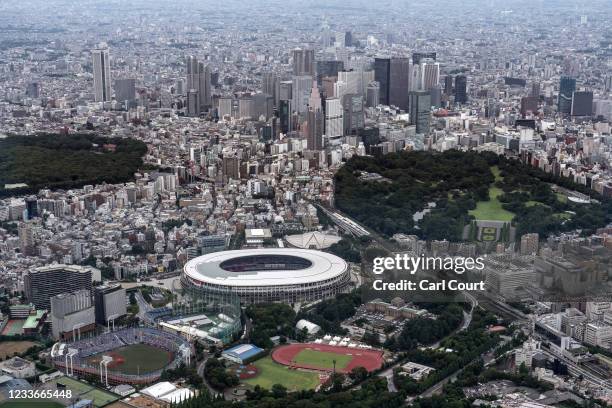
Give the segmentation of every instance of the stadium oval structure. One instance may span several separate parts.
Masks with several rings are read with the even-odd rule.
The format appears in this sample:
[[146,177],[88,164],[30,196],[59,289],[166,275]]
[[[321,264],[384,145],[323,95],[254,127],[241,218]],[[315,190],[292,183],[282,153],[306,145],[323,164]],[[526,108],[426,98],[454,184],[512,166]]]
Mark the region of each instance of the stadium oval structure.
[[342,259],[334,255],[316,250],[272,248],[273,249],[252,249],[225,251],[212,253],[192,259],[185,265],[182,280],[183,285],[199,291],[204,295],[236,295],[242,304],[273,302],[283,302],[287,303],[306,302],[332,297],[345,291],[350,284],[350,275],[348,264]]

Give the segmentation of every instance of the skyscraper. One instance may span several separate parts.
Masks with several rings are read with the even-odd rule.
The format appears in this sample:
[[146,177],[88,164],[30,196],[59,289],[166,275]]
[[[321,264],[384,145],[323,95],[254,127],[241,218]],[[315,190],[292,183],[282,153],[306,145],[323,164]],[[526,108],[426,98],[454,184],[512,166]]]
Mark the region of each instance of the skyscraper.
[[453,79],[452,75],[446,75],[444,82],[444,92],[446,96],[451,96],[453,93]]
[[440,75],[440,68],[438,63],[431,59],[422,59],[420,66],[420,77],[419,90],[428,90],[439,83]]
[[410,75],[410,60],[407,58],[392,58],[390,63],[389,100],[389,104],[396,106],[404,110],[408,110],[409,73]]
[[344,135],[353,135],[357,134],[359,130],[364,128],[364,104],[362,96],[351,94],[347,94],[342,98],[344,121]]
[[135,84],[135,79],[131,78],[125,79],[115,79],[115,99],[119,102],[123,103],[127,101],[129,102],[136,99]]
[[593,92],[589,91],[577,91],[572,94],[571,112],[571,116],[591,116],[593,113]]
[[262,92],[271,96],[274,98],[274,106],[278,106],[280,98],[280,79],[276,73],[272,72],[264,72],[262,80]]
[[317,109],[309,108],[307,115],[307,146],[308,150],[323,150],[323,116],[321,110]]
[[323,61],[316,61],[316,71],[317,83],[320,87],[322,84],[322,79],[325,77],[338,77],[338,72],[344,70],[344,62],[335,60],[327,60]]
[[366,106],[371,107],[375,107],[378,105],[380,97],[379,95],[380,93],[379,84],[377,81],[373,81],[368,84],[366,94]]
[[467,103],[468,98],[467,95],[467,77],[464,75],[457,75],[455,78],[455,103]]
[[389,105],[390,99],[390,78],[391,60],[388,58],[375,58],[374,67],[375,75],[375,79],[379,84],[379,94],[380,98],[379,100],[380,104],[385,105]]
[[110,67],[109,50],[106,48],[92,50],[93,69],[94,81],[94,96],[96,102],[106,102],[111,100],[111,82]]
[[414,52],[412,56],[413,64],[414,65],[418,65],[420,64],[422,59],[430,59],[435,61],[436,59],[436,52]]
[[292,107],[297,114],[301,114],[306,113],[313,84],[313,80],[311,76],[303,75],[305,76],[294,76],[291,89],[292,89]]
[[293,61],[293,76],[302,76],[306,75],[310,76],[314,76],[314,49],[303,49],[297,48],[292,51]]
[[572,97],[574,92],[576,88],[576,79],[569,77],[561,77],[560,82],[560,86],[558,98],[558,112],[562,114],[570,114],[572,105]]
[[198,114],[203,111],[212,106],[211,77],[211,73],[210,68],[202,63],[198,62],[198,59],[194,56],[188,56],[186,59],[186,68],[187,82],[186,91],[189,92],[192,90],[197,91],[198,95]]
[[410,124],[416,125],[416,133],[423,134],[429,134],[429,128],[431,104],[431,97],[429,91],[411,91],[409,95],[409,116]]
[[327,98],[325,101],[325,125],[324,132],[331,144],[334,144],[335,141],[342,137],[343,133],[343,108],[340,99],[336,98]]
[[281,99],[279,103],[279,110],[280,130],[283,134],[287,134],[288,132],[292,130],[292,123],[291,121],[292,117],[291,100],[283,100]]

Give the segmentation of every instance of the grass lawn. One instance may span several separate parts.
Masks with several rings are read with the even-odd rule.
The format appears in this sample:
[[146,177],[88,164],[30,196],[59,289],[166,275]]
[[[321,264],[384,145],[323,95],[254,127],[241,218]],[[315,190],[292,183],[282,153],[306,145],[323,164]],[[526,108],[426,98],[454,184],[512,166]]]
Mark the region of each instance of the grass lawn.
[[262,388],[269,389],[275,384],[280,384],[286,387],[290,391],[295,391],[313,389],[319,384],[319,377],[317,373],[298,370],[292,370],[285,366],[274,362],[269,355],[253,363],[259,371],[259,374],[254,378],[242,381],[251,386],[260,385]]
[[499,221],[510,222],[514,216],[514,213],[508,211],[502,208],[502,204],[497,198],[504,193],[502,190],[496,187],[491,187],[489,190],[490,201],[481,201],[477,203],[477,208],[468,212],[478,220],[482,220]]
[[499,168],[497,167],[499,166],[493,166],[492,168],[491,166],[491,171],[493,174],[495,178],[495,181],[498,181],[503,179],[503,177],[501,177]]
[[555,194],[558,200],[563,203],[567,203],[567,196],[564,194],[556,192]]
[[[123,360],[121,363],[116,365],[112,363],[109,366],[109,370],[121,372],[127,374],[135,374],[151,372],[161,369],[171,362],[172,356],[170,352],[145,344],[133,344],[116,349],[111,352],[103,353],[106,355],[110,355],[114,358]],[[100,360],[101,355],[94,355],[90,361],[94,363]]]
[[0,408],[61,408],[66,407],[58,402],[46,400],[37,400],[21,399],[19,400],[13,400],[0,403]]
[[325,369],[333,369],[333,361],[336,360],[336,369],[342,369],[346,367],[352,359],[354,357],[335,353],[304,349],[295,356],[294,361],[299,364],[307,364]]
[[93,400],[96,407],[104,406],[119,399],[119,396],[89,384],[75,380],[75,379],[64,376],[52,381],[54,386],[53,389],[55,388],[57,383],[65,384],[66,388],[72,390],[73,394],[73,397],[78,396],[82,399],[89,399]]

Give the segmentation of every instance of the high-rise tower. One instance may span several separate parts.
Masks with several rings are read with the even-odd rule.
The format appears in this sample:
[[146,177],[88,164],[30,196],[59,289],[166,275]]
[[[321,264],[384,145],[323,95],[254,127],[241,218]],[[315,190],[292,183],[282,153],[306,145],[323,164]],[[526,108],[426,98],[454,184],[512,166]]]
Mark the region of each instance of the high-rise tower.
[[109,50],[106,48],[101,48],[92,50],[93,69],[94,79],[94,96],[96,102],[105,102],[111,100],[111,82],[110,67]]

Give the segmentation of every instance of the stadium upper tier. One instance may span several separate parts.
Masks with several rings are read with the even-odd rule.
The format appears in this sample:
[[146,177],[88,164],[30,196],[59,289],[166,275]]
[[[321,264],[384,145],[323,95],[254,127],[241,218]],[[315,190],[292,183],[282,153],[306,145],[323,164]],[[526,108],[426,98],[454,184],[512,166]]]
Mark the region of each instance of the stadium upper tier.
[[342,291],[351,282],[347,263],[335,255],[313,250],[272,248],[274,249],[254,249],[227,251],[212,253],[191,260],[184,267],[183,283],[208,292],[237,294],[243,303],[254,303],[266,301],[282,301],[293,302],[314,300],[334,295]]

